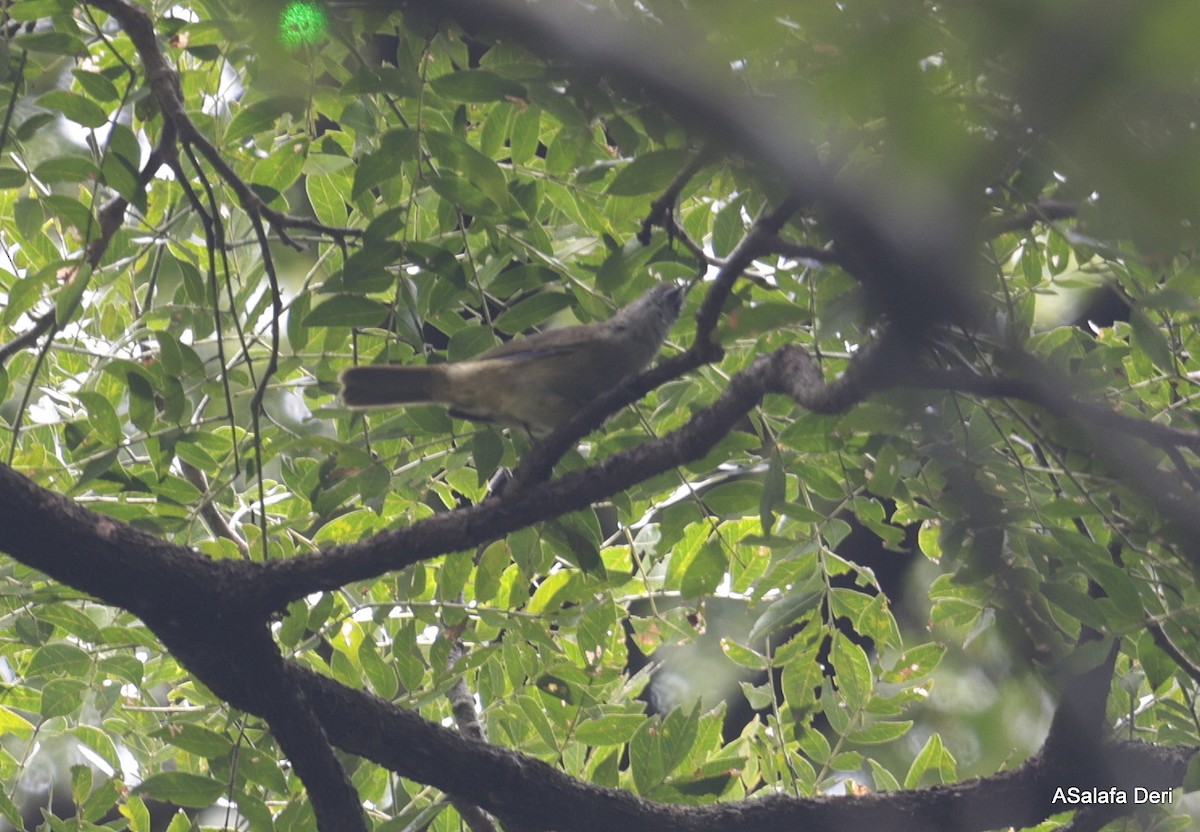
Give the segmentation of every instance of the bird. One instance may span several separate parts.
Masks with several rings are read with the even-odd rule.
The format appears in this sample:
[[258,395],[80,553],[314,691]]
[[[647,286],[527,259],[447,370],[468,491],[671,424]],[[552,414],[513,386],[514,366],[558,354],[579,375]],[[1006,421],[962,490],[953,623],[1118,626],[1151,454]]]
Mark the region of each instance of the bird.
[[524,429],[533,437],[543,437],[600,395],[648,366],[658,353],[667,334],[681,311],[685,290],[672,284],[658,284],[603,322],[544,331],[505,342],[469,360],[420,366],[376,365],[348,367],[340,375],[342,402],[351,409],[430,404],[447,405],[452,416]]

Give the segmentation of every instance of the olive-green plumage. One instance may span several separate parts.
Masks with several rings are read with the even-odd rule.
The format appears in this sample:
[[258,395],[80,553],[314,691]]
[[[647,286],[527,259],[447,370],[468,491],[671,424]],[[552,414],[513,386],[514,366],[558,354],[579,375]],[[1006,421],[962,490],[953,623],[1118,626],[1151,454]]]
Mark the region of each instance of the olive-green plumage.
[[534,435],[543,435],[575,414],[585,404],[647,366],[657,354],[683,303],[684,289],[667,284],[658,285],[605,321],[543,332],[506,342],[471,360],[419,367],[367,366],[349,368],[341,374],[342,398],[347,406],[357,408],[435,403],[448,406],[454,416],[524,428]]

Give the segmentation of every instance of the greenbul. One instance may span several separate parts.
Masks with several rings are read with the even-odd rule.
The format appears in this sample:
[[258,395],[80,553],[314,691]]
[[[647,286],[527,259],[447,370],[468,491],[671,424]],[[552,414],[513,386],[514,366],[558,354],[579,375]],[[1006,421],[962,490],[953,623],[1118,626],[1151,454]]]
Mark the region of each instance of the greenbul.
[[508,341],[466,361],[423,366],[363,366],[348,368],[341,374],[342,400],[348,407],[357,408],[435,403],[448,406],[453,416],[519,427],[538,437],[550,432],[589,402],[647,366],[654,359],[683,305],[684,289],[661,283],[603,322],[551,330]]

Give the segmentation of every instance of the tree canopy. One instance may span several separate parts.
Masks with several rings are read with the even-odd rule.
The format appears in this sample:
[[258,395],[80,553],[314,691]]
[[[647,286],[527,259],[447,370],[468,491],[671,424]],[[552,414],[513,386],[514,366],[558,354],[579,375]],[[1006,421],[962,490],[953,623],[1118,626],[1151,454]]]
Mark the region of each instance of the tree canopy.
[[[1197,416],[1200,208],[1200,7],[1192,0],[721,2],[702,0],[297,2],[17,0],[6,5],[0,55],[0,553],[0,828],[322,830],[788,830],[1187,829],[1200,727],[1200,427]],[[602,395],[544,439],[464,419],[435,405],[356,412],[338,400],[338,373],[353,365],[457,362],[538,330],[599,321],[663,282],[688,288],[684,307],[655,365]]]

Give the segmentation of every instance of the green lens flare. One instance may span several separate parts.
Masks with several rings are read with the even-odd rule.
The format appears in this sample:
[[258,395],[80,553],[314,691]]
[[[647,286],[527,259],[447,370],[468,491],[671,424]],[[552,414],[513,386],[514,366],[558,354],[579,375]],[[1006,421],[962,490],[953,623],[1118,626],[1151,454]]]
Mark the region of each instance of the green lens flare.
[[280,20],[280,38],[285,47],[294,48],[313,43],[324,38],[327,26],[327,17],[323,8],[312,0],[294,0],[283,11]]

